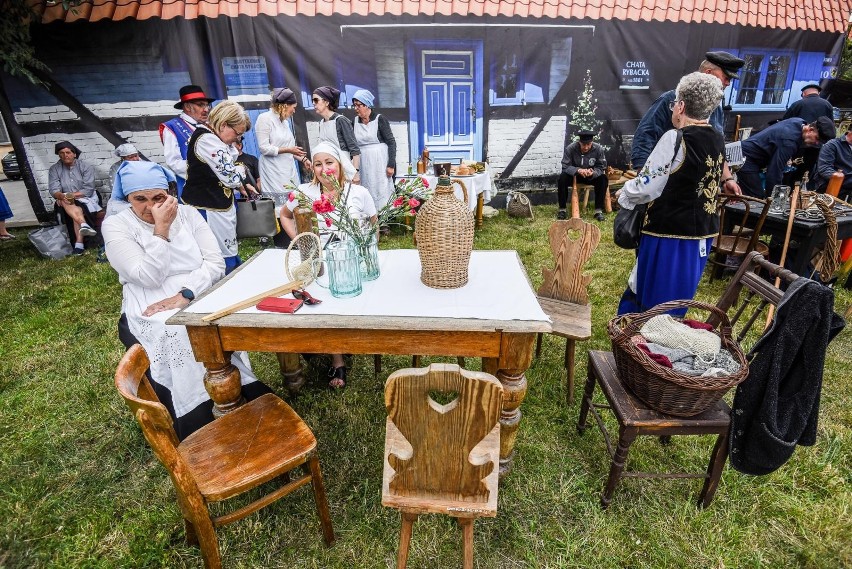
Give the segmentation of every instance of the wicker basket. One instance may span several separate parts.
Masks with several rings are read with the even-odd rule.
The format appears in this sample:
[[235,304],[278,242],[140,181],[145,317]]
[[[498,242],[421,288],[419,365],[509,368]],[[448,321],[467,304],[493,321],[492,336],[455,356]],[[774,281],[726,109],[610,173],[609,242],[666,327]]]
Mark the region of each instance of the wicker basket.
[[[691,300],[678,300],[660,304],[645,312],[628,314],[614,318],[608,324],[608,331],[620,379],[638,398],[657,411],[674,416],[689,417],[702,413],[722,398],[728,390],[745,380],[749,372],[748,363],[742,349],[732,337],[730,322],[726,314],[715,306]],[[741,367],[737,373],[728,376],[713,378],[687,375],[658,364],[632,343],[631,338],[638,333],[643,324],[655,316],[683,307],[695,308],[715,313],[720,319],[721,325],[714,332],[721,337],[722,347],[728,350]]]
[[[469,263],[474,239],[474,217],[468,206],[468,191],[462,180],[440,177],[434,194],[418,211],[415,224],[415,239],[421,263],[421,281],[429,287],[443,289],[459,288],[467,284]],[[462,188],[465,201],[460,201],[455,196],[451,185],[457,182]]]

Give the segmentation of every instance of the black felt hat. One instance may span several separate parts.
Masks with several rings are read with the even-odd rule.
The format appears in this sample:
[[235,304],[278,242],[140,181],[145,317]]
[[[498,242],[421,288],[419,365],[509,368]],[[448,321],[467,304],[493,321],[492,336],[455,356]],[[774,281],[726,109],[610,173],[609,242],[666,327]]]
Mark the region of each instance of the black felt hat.
[[214,102],[214,99],[206,96],[201,87],[197,85],[187,85],[180,88],[179,93],[180,101],[174,105],[174,109],[181,109],[185,103],[203,101],[210,103]]
[[595,134],[593,131],[588,130],[581,130],[577,133],[580,142],[589,142],[593,141]]
[[821,88],[819,84],[815,83],[809,83],[801,88],[802,93],[806,90],[811,89],[815,89],[819,91],[821,90]]
[[727,52],[721,51],[712,51],[705,54],[706,60],[722,69],[729,78],[739,78],[738,72],[744,65],[745,61]]

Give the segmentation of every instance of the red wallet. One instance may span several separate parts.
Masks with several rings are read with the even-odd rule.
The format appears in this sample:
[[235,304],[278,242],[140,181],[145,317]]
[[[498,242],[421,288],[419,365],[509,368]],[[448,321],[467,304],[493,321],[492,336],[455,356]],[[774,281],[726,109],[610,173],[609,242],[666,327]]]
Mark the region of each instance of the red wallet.
[[265,311],[284,313],[293,313],[303,306],[303,301],[301,300],[287,298],[267,297],[257,304],[257,309]]

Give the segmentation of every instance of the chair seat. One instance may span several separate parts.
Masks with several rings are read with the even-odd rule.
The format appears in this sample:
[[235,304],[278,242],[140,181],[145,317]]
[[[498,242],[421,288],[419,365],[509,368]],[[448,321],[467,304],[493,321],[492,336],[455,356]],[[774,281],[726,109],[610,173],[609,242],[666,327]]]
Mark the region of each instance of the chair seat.
[[272,394],[266,394],[221,417],[187,437],[178,447],[178,451],[197,481],[199,490],[206,499],[213,501],[224,500],[267,481],[305,461],[307,456],[316,449],[316,439],[306,424],[283,400]]
[[[732,235],[722,235],[717,237],[715,245],[718,252],[724,254],[738,256],[744,256],[747,252],[750,241],[750,237],[747,239],[742,237],[738,238]],[[758,241],[754,249],[764,255],[768,254],[769,248],[765,243]]]
[[542,309],[552,319],[552,334],[567,338],[579,340],[585,340],[590,338],[592,334],[591,325],[591,304],[584,305],[537,296],[538,301]]

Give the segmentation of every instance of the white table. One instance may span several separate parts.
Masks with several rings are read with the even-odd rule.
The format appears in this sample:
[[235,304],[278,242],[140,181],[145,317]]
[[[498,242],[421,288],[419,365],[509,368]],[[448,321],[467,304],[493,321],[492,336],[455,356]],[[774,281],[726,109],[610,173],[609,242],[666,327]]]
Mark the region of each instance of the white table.
[[[475,212],[477,229],[482,226],[482,209],[484,204],[490,201],[497,191],[493,181],[493,175],[490,167],[486,164],[485,172],[468,176],[461,176],[453,175],[450,179],[457,179],[462,181],[467,189],[468,195],[467,203],[470,210]],[[430,174],[413,174],[400,177],[409,178],[419,176],[425,178],[428,182],[430,188],[434,189],[437,185],[438,181],[438,177]],[[464,201],[464,196],[459,185],[454,184],[454,189],[457,199]]]

